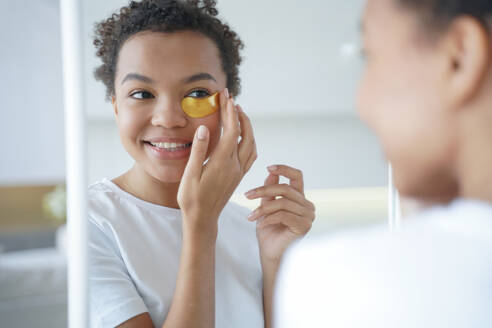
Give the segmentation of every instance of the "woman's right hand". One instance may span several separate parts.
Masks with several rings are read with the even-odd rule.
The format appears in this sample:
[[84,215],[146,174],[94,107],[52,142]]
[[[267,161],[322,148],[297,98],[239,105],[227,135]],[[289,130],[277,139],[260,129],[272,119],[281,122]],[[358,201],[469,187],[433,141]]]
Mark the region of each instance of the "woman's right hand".
[[[183,214],[183,229],[189,229],[202,233],[208,230],[216,233],[218,217],[243,177],[251,167],[257,157],[256,145],[250,120],[238,105],[235,105],[234,100],[227,96],[228,92],[225,90],[220,93],[220,112],[223,129],[223,133],[216,147],[205,165],[210,136],[208,129],[204,126],[200,126],[195,133],[190,156],[179,187],[177,199]],[[241,142],[237,141],[241,135]]]

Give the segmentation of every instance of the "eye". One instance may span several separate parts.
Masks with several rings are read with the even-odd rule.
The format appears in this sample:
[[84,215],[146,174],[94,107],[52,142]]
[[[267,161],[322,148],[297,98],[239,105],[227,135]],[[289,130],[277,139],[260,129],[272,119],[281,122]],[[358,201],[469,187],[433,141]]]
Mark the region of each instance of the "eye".
[[136,91],[129,95],[133,98],[138,99],[150,99],[155,97],[150,93],[146,91]]
[[189,93],[186,97],[199,98],[204,98],[210,96],[210,94],[207,90],[199,89],[200,90],[195,90]]

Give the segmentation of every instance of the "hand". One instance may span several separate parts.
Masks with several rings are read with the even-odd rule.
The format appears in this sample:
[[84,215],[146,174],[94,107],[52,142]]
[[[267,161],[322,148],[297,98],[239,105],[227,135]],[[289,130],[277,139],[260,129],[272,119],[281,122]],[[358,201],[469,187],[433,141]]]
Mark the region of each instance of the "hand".
[[[246,198],[253,199],[261,198],[261,205],[252,213],[248,219],[257,222],[257,233],[262,261],[272,261],[278,264],[283,254],[289,245],[295,240],[302,237],[310,230],[315,217],[315,205],[305,198],[302,171],[283,165],[276,165],[268,168],[270,173],[266,179],[264,186],[252,190],[246,193]],[[279,176],[284,176],[290,180],[290,184],[279,184]]]
[[[239,183],[250,168],[257,157],[256,147],[252,127],[249,119],[239,106],[234,104],[234,100],[227,96],[228,91],[224,90],[220,96],[220,111],[223,128],[223,133],[215,149],[210,156],[208,162],[204,165],[206,159],[210,133],[205,126],[200,126],[196,131],[189,160],[186,167],[180,184],[177,197],[178,203],[183,213],[184,228],[189,228],[195,231],[203,232],[210,228],[217,228],[217,220],[221,212]],[[239,136],[242,137],[238,144]]]

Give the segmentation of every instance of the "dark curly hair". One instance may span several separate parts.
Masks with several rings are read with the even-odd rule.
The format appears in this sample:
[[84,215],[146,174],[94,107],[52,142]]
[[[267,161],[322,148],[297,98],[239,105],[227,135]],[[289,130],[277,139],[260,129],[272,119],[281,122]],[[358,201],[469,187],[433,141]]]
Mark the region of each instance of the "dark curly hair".
[[244,46],[237,34],[227,25],[217,18],[218,12],[216,5],[216,0],[144,0],[140,1],[131,1],[128,6],[123,7],[106,20],[100,22],[95,25],[95,35],[93,43],[97,50],[96,55],[101,58],[102,64],[94,71],[95,79],[103,82],[106,87],[106,96],[108,100],[114,95],[115,89],[114,84],[119,50],[127,39],[138,32],[151,31],[169,33],[186,30],[199,32],[208,37],[217,45],[221,56],[222,66],[227,78],[227,87],[230,93],[236,97],[240,92],[239,66],[242,60],[239,52]]

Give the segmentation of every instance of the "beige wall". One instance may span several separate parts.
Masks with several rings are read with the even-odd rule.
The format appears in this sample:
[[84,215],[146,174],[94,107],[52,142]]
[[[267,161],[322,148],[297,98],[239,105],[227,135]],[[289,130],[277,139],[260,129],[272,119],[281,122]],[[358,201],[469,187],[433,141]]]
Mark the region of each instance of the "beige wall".
[[52,185],[44,185],[40,186],[22,186],[0,187],[0,230],[3,232],[46,227],[53,227],[61,223],[51,220],[48,215],[43,212],[42,204],[42,200],[45,194],[51,191],[55,187]]

